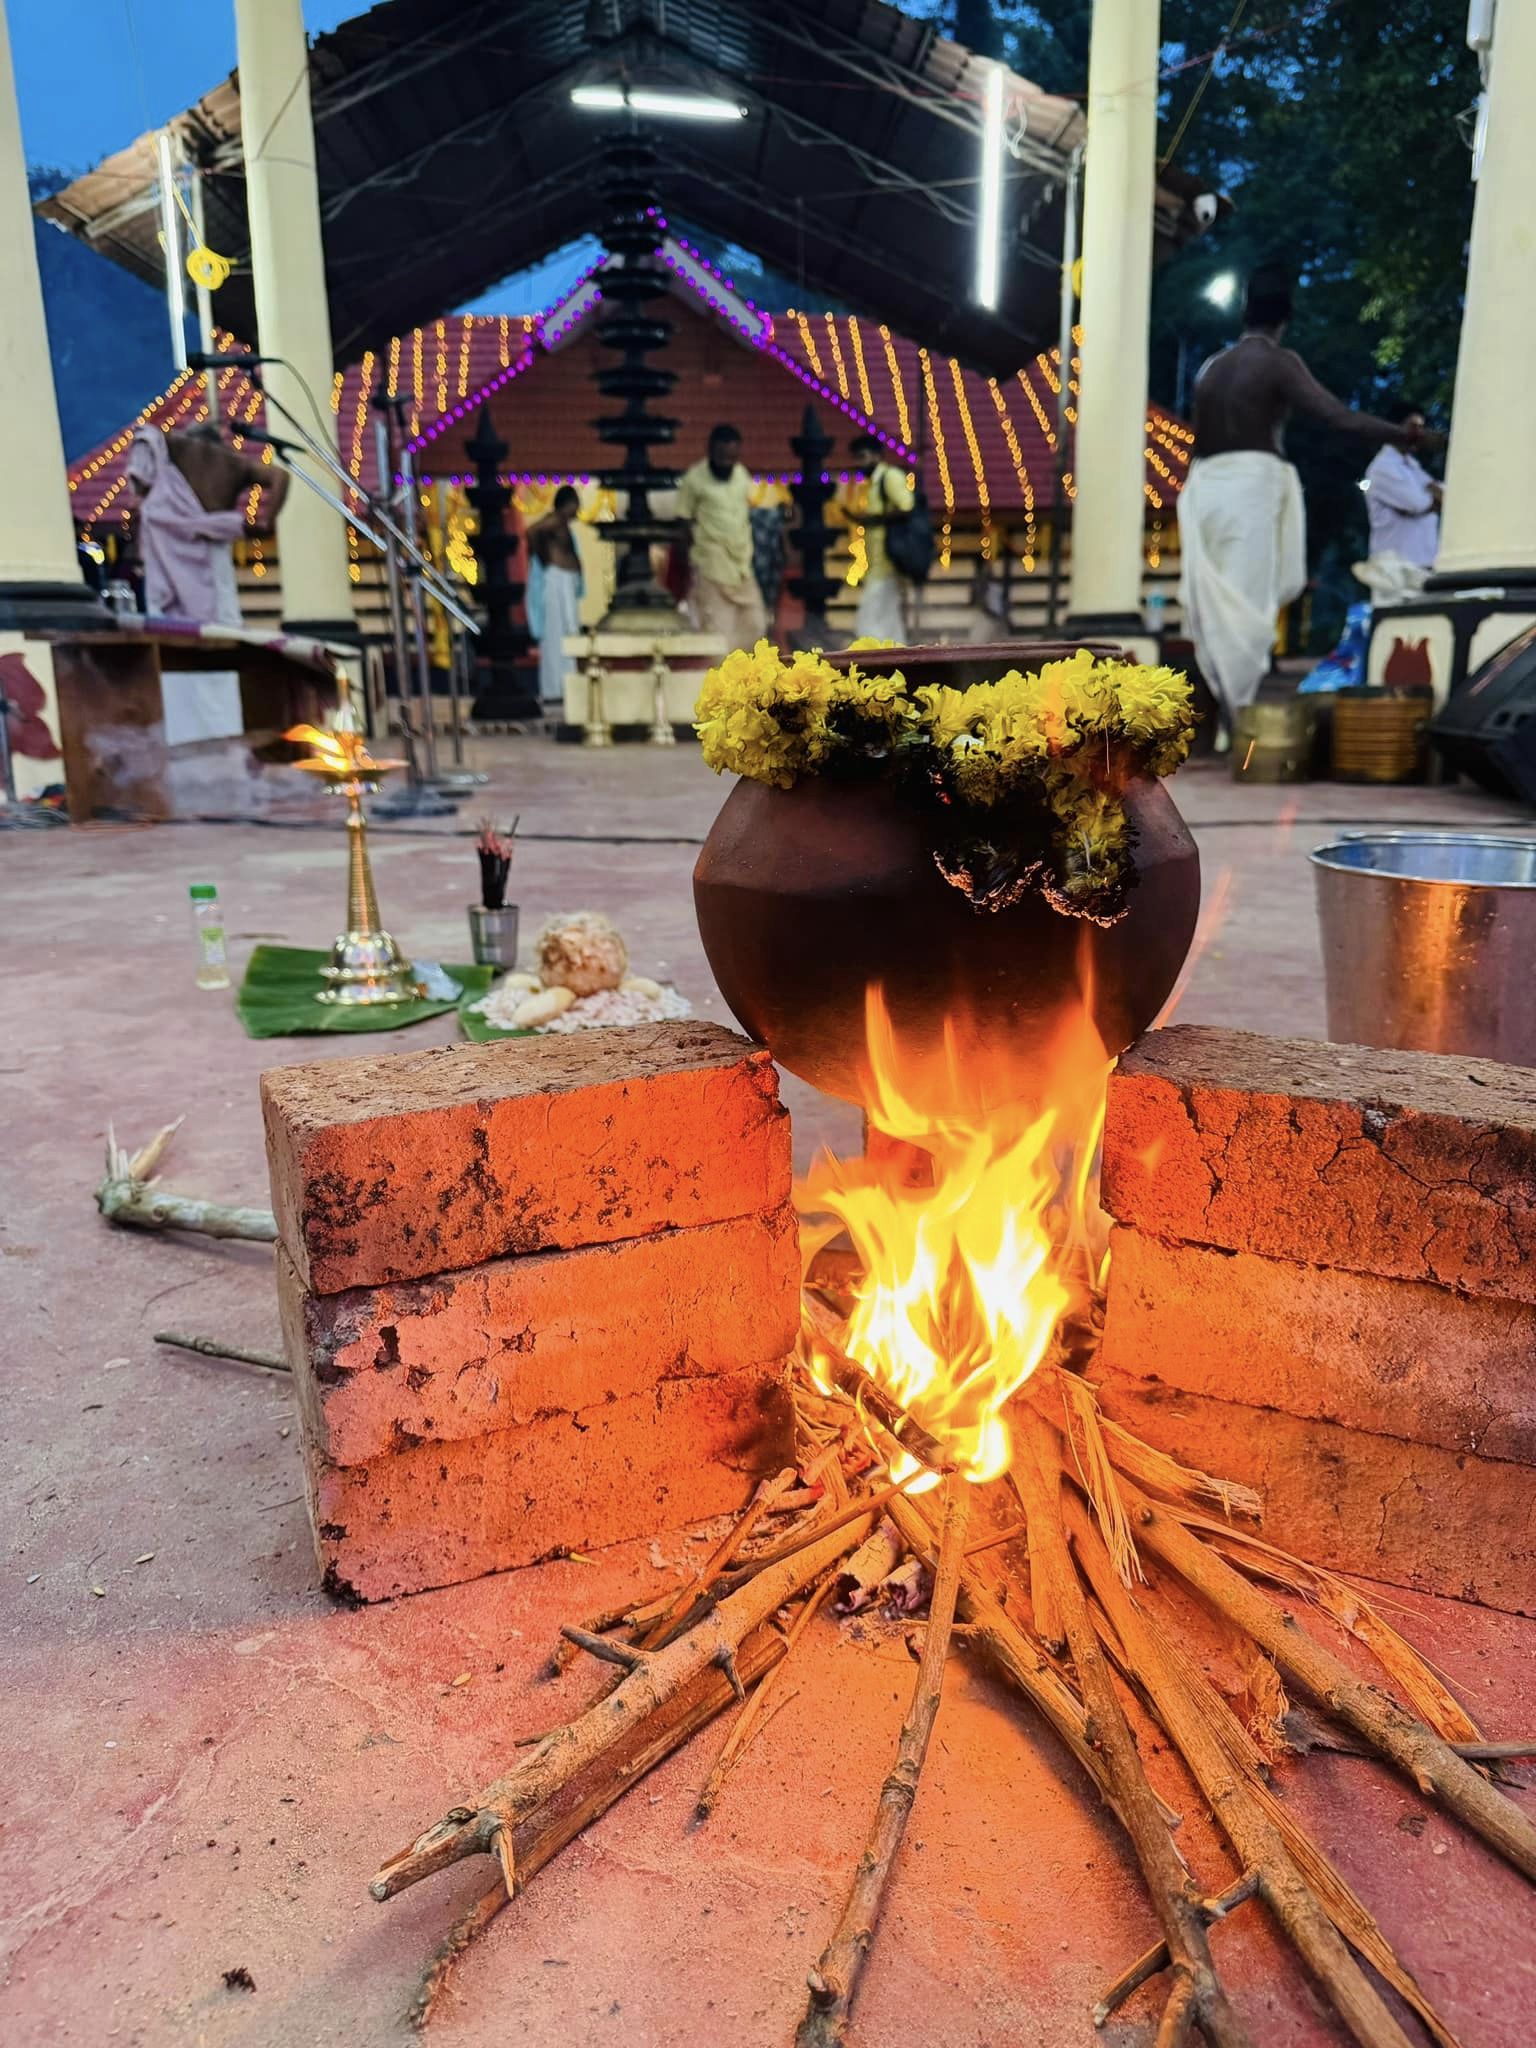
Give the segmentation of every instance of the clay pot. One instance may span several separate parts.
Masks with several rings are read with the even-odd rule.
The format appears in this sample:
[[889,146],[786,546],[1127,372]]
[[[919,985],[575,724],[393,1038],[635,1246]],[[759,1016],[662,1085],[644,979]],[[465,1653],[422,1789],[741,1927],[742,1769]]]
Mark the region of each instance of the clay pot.
[[[923,809],[882,781],[850,782],[807,776],[786,792],[741,779],[726,798],[696,865],[693,888],[701,936],[719,987],[740,1025],[791,1071],[829,1093],[860,1101],[867,986],[882,984],[900,1044],[922,1051],[940,1045],[946,1019],[961,1033],[962,1057],[996,1048],[1025,1053],[1077,999],[1085,962],[1091,966],[1095,1020],[1109,1052],[1120,1052],[1154,1020],[1170,992],[1194,935],[1200,892],[1198,851],[1163,783],[1138,777],[1125,801],[1136,832],[1136,882],[1125,917],[1108,928],[1061,914],[1034,892],[1003,911],[978,910],[934,866]],[[879,658],[902,669],[910,683],[978,681],[1067,652],[1071,648],[1007,647],[891,650]]]

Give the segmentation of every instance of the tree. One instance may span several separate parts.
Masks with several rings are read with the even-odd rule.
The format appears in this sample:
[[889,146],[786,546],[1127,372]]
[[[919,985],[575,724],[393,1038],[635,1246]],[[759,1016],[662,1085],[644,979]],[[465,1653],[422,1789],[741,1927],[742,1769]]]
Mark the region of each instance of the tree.
[[[1286,263],[1296,283],[1296,314],[1289,337],[1324,383],[1353,404],[1377,410],[1397,394],[1411,397],[1444,420],[1452,393],[1472,195],[1463,118],[1478,89],[1476,65],[1464,46],[1464,7],[1456,0],[1165,0],[1160,148],[1166,153],[1198,90],[1199,100],[1178,142],[1175,162],[1233,200],[1232,214],[1161,267],[1155,279],[1151,341],[1151,395],[1171,406],[1179,396],[1181,354],[1190,370],[1237,332],[1238,307],[1223,313],[1204,294],[1214,275],[1231,270],[1241,279],[1261,260]],[[1307,493],[1311,561],[1323,584],[1317,635],[1331,637],[1344,602],[1359,594],[1346,572],[1365,546],[1360,447],[1297,422],[1288,439]],[[1086,91],[1092,0],[951,0],[952,31],[966,42],[962,24],[991,15],[990,50],[1050,92],[1083,98]]]

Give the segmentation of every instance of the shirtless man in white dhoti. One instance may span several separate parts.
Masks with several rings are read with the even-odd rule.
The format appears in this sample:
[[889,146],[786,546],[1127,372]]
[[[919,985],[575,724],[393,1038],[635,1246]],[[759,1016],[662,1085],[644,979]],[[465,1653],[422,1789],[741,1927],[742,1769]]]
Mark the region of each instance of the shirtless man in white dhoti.
[[1289,286],[1277,272],[1259,269],[1249,282],[1244,331],[1238,341],[1205,362],[1196,378],[1194,404],[1195,452],[1178,509],[1181,558],[1180,600],[1201,670],[1218,702],[1227,734],[1234,714],[1254,699],[1270,667],[1279,613],[1302,592],[1306,579],[1305,516],[1299,477],[1284,453],[1284,426],[1293,409],[1375,444],[1411,449],[1439,441],[1418,422],[1399,425],[1347,406],[1318,383],[1297,353],[1280,345],[1292,309]]

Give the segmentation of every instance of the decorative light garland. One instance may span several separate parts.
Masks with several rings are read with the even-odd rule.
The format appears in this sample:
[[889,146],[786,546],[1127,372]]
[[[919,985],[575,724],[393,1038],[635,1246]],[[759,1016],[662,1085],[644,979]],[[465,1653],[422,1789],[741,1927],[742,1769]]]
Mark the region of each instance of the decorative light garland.
[[795,309],[790,307],[788,316],[796,321],[800,336],[803,350],[812,370],[817,378],[822,378],[825,374],[809,322],[806,316]]
[[991,376],[987,381],[1016,473],[1025,514],[1024,551],[1021,559],[1025,574],[1033,573],[1036,565],[1036,528],[1034,491],[1020,443],[998,380]]
[[943,434],[937,392],[932,373],[929,353],[926,348],[919,348],[919,358],[934,452],[939,470],[945,513],[941,529],[939,555],[941,566],[946,569],[950,566],[953,518],[955,499]]
[[824,317],[840,395],[845,401],[851,396],[847,373],[837,329],[836,318],[829,310]]
[[866,365],[861,333],[857,317],[850,315],[848,321],[851,345],[860,391],[861,402],[866,414],[874,414],[874,405]]
[[950,357],[949,364],[956,400],[976,482],[981,523],[981,552],[983,561],[990,561],[993,543],[991,524],[990,497],[976,428],[970,411],[961,368],[957,359]]
[[910,445],[912,438],[910,414],[901,369],[889,327],[882,323],[878,330],[883,343],[897,411],[898,429],[903,444]]
[[413,405],[410,418],[410,432],[414,436],[420,433],[420,410],[424,400],[423,371],[423,359],[424,339],[423,330],[418,326],[413,332],[412,338],[413,346],[412,368],[413,372]]

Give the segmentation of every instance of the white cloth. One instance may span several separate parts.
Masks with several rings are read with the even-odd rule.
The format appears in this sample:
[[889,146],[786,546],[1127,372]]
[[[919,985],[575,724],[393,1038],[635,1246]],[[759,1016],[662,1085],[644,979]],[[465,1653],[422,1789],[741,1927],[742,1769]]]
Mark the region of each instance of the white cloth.
[[[171,459],[164,434],[152,426],[137,431],[128,456],[128,475],[140,497],[136,520],[148,615],[209,624],[241,625],[242,621],[230,543],[245,531],[244,510],[208,511]],[[164,674],[162,684],[164,737],[167,745],[239,735],[245,730],[239,681],[235,671]]]
[[1439,520],[1431,478],[1421,464],[1405,450],[1385,445],[1379,449],[1368,466],[1363,480],[1370,532],[1370,554],[1374,557],[1395,556],[1427,571],[1434,567],[1439,541]]
[[867,577],[860,583],[855,621],[855,638],[874,638],[902,645],[907,645],[908,631],[904,615],[902,579],[889,571],[883,575]]
[[580,605],[583,579],[578,571],[545,563],[542,576],[542,610],[539,626],[539,683],[541,699],[545,705],[563,704],[567,678],[572,664],[564,648],[565,639],[580,633]]
[[1180,599],[1184,620],[1207,683],[1231,713],[1251,703],[1270,668],[1279,612],[1300,594],[1305,584],[1305,513],[1297,471],[1280,456],[1258,451],[1237,451],[1193,460],[1177,507],[1181,558]]

